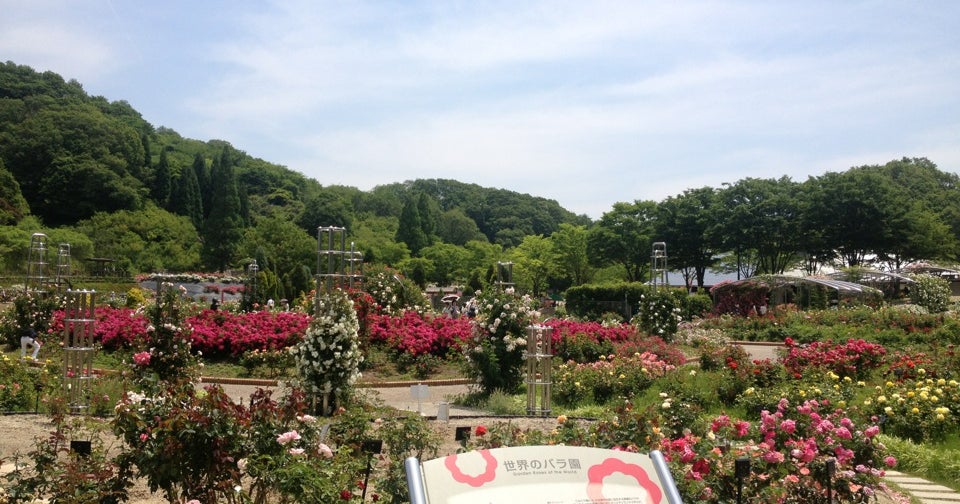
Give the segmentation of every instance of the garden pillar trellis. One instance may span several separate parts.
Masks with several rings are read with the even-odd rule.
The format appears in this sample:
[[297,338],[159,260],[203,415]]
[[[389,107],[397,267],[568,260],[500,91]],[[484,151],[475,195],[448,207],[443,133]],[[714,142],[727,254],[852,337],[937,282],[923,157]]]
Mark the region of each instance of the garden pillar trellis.
[[47,273],[47,236],[42,233],[34,233],[31,237],[26,267],[26,273],[24,285],[25,294],[43,292],[48,281]]
[[89,408],[89,382],[94,378],[93,363],[95,354],[94,339],[96,321],[94,312],[96,291],[78,290],[68,290],[66,294],[62,334],[63,348],[63,382],[71,411],[81,411]]
[[257,302],[257,278],[259,270],[259,267],[255,259],[248,265],[248,269],[250,276],[249,284],[251,288],[248,299],[251,306]]
[[553,328],[541,325],[527,326],[527,350],[524,355],[526,366],[527,415],[549,416],[551,412],[552,358],[552,334]]
[[351,241],[349,250],[346,249],[346,231],[345,227],[327,226],[320,226],[318,230],[317,292],[328,291],[334,288],[352,288],[363,280],[362,268],[363,254],[355,250],[355,243]]
[[[317,254],[316,294],[314,305],[314,315],[320,317],[320,309],[321,293],[329,293],[336,289],[351,289],[363,282],[362,270],[363,254],[355,250],[355,243],[351,241],[349,251],[346,247],[346,228],[334,226],[319,226],[317,237]],[[322,398],[322,411],[324,415],[329,414],[334,397],[331,392],[325,392]]]
[[504,291],[509,288],[513,288],[514,286],[512,275],[513,267],[513,262],[498,262],[496,270],[496,280],[495,285],[498,291]]
[[667,286],[667,254],[665,242],[655,242],[652,247],[651,262],[651,284],[655,292],[659,285]]
[[56,271],[56,281],[58,292],[62,287],[63,283],[68,282],[68,278],[71,273],[71,249],[69,243],[60,243],[58,249]]

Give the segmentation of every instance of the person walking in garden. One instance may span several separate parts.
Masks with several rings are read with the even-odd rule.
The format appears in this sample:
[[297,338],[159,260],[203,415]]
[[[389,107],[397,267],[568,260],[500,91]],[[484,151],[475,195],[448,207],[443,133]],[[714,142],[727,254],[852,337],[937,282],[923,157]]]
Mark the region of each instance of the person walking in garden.
[[41,346],[43,345],[41,343],[37,338],[36,330],[32,327],[28,327],[24,332],[21,338],[21,358],[25,358],[28,347],[32,349],[31,359],[36,360]]

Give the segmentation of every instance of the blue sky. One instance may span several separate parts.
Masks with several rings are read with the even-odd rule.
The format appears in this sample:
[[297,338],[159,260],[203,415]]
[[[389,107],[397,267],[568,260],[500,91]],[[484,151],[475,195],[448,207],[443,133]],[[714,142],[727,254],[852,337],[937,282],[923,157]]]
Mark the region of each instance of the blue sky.
[[0,0],[0,58],[80,81],[89,94],[127,101],[155,126],[168,126],[187,138],[226,140],[249,154],[297,170],[325,185],[340,184],[367,190],[377,185],[421,178],[446,178],[555,199],[568,210],[598,218],[618,201],[661,200],[693,187],[718,186],[747,177],[790,177],[795,180],[904,157],[928,157],[944,171],[960,172],[960,2],[950,1],[569,1],[194,1]]

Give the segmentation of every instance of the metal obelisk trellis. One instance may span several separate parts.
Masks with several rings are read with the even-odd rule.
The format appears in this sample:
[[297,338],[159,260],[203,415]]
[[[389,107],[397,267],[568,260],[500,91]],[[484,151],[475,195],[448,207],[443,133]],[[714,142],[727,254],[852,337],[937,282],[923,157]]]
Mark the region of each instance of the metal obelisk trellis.
[[58,249],[56,271],[56,282],[58,293],[71,274],[71,251],[69,243],[60,243]]
[[48,282],[47,243],[47,236],[42,233],[34,233],[31,237],[27,260],[26,271],[24,286],[25,294],[43,292]]
[[527,414],[532,415],[546,416],[550,415],[551,409],[552,363],[552,334],[553,328],[540,325],[532,325],[527,328],[527,350],[524,355],[526,366]]
[[665,242],[653,242],[651,258],[651,282],[654,292],[660,286],[667,286],[667,254]]
[[63,381],[70,408],[74,413],[89,408],[89,398],[90,380],[94,378],[93,367],[95,353],[94,338],[96,321],[94,313],[96,295],[95,291],[79,290],[68,290],[66,294],[62,334],[63,350]]
[[515,285],[512,278],[513,264],[512,262],[498,262],[496,268],[496,277],[495,286],[497,290],[504,291],[509,288],[513,288]]
[[251,306],[258,301],[257,292],[257,280],[259,269],[259,267],[255,259],[248,265],[249,279],[249,283],[251,290],[249,294],[248,301]]
[[[355,244],[351,241],[349,250],[346,249],[346,231],[345,227],[322,226],[318,228],[318,251],[316,283],[317,294],[315,298],[314,314],[319,316],[320,310],[321,293],[325,292],[329,293],[335,289],[344,289],[351,288],[361,283],[363,278],[362,271],[363,258],[361,253],[355,250]],[[322,399],[322,410],[325,415],[331,406],[331,393],[324,393]]]
[[362,270],[363,255],[355,249],[355,244],[351,241],[349,251],[346,247],[346,229],[342,227],[325,226],[318,228],[317,292],[329,291],[335,288],[351,288],[360,283],[363,277]]

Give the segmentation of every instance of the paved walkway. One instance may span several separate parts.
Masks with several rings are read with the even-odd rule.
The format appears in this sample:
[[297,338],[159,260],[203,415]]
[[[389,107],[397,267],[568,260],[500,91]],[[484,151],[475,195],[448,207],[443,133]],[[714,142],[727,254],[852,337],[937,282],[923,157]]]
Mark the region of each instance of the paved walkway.
[[[420,383],[408,382],[395,382],[381,385],[361,384],[357,389],[360,394],[365,394],[387,406],[400,410],[418,412],[427,417],[443,417],[445,413],[450,418],[463,417],[486,416],[490,413],[453,404],[455,397],[467,393],[470,387],[461,380],[449,380],[445,381]],[[283,386],[269,380],[222,380],[204,377],[204,384],[217,383],[223,387],[227,394],[242,404],[248,404],[250,396],[258,387],[282,392]]]
[[911,476],[895,471],[887,471],[886,476],[887,481],[895,484],[902,490],[908,493],[923,504],[960,504],[960,494],[950,488],[930,482],[918,477]]

